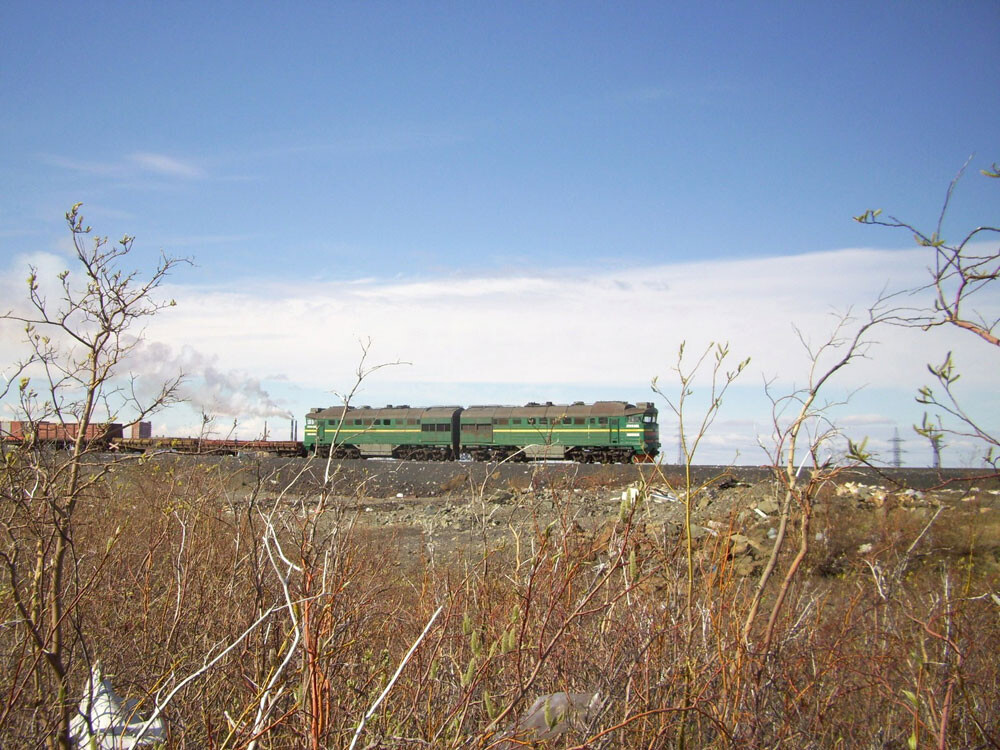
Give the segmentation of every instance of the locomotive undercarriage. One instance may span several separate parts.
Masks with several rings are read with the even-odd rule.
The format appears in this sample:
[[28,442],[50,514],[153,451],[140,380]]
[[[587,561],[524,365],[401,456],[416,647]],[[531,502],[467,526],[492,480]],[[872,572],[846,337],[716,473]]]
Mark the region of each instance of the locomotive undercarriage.
[[514,461],[526,461],[527,459],[523,451],[514,446],[469,446],[464,448],[464,452],[471,458],[476,461],[490,462],[511,460]]
[[360,450],[357,446],[351,445],[341,445],[335,446],[331,454],[330,445],[315,445],[314,452],[321,457],[324,458],[331,456],[336,459],[357,459],[362,457]]
[[602,463],[607,464],[632,462],[634,454],[633,449],[625,447],[582,447],[578,446],[566,450],[565,458],[580,463]]
[[[604,464],[625,463],[643,460],[643,456],[636,456],[632,448],[624,447],[584,447],[576,446],[565,450],[565,459],[579,463],[600,463]],[[525,454],[524,450],[515,446],[471,446],[463,448],[463,454],[475,461],[486,462],[508,461],[524,462],[530,460]],[[398,446],[392,449],[392,458],[415,461],[450,461],[456,458],[451,448],[423,446]],[[338,445],[333,452],[333,459],[361,459],[367,457],[357,445]],[[317,446],[317,451],[324,459],[328,454],[329,446]]]
[[392,453],[393,457],[398,459],[420,461],[449,461],[454,459],[453,449],[442,447],[414,446],[397,446]]
[[463,453],[476,461],[509,461],[524,462],[549,458],[561,458],[580,463],[599,463],[608,464],[633,462],[635,454],[632,448],[624,447],[569,447],[559,456],[530,455],[524,447],[512,446],[463,446]]

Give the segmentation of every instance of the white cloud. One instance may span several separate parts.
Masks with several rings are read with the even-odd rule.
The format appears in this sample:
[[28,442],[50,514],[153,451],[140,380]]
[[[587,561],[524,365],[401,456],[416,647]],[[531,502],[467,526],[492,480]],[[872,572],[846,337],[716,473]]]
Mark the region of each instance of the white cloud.
[[883,414],[869,414],[857,414],[847,415],[838,419],[838,423],[846,427],[863,427],[887,425],[892,426],[892,421]]
[[83,160],[51,154],[42,155],[42,160],[49,165],[62,169],[98,176],[123,179],[144,173],[165,177],[183,178],[187,179],[205,177],[205,170],[195,163],[164,154],[152,152],[135,152],[122,159],[102,161]]
[[[463,298],[497,296],[519,296],[527,294],[544,295],[558,291],[558,283],[553,280],[537,277],[503,278],[443,279],[427,281],[390,284],[380,284],[374,280],[369,280],[364,287],[357,289],[355,293],[358,297],[379,299],[389,303],[400,303],[410,300],[444,300],[452,298]],[[357,287],[359,282],[352,282]]]
[[138,152],[130,155],[129,160],[134,164],[144,170],[165,176],[191,178],[201,177],[205,174],[201,168],[189,162],[183,161],[167,155],[148,152]]
[[123,176],[124,170],[122,163],[111,161],[99,162],[68,158],[53,154],[43,154],[40,159],[47,164],[62,169],[100,176],[117,177]]
[[[804,384],[809,360],[792,326],[814,347],[826,340],[837,320],[837,311],[862,311],[887,283],[910,287],[922,280],[918,251],[849,250],[788,257],[673,265],[606,272],[568,271],[515,277],[441,278],[404,282],[346,282],[245,285],[236,289],[171,288],[167,293],[178,300],[178,307],[156,321],[149,334],[175,346],[189,344],[241,369],[285,372],[292,380],[316,386],[346,383],[358,355],[357,338],[373,338],[377,358],[408,360],[414,367],[385,373],[382,377],[423,382],[558,382],[611,383],[643,380],[668,372],[680,342],[687,340],[692,351],[712,341],[728,341],[735,357],[753,357],[749,378],[776,378],[779,382]],[[837,381],[847,389],[865,384],[892,385],[924,375],[930,352],[949,347],[968,352],[969,379],[992,379],[990,372],[976,371],[982,355],[953,331],[923,332],[884,327],[874,334],[880,343]]]
[[[170,285],[159,291],[179,303],[152,320],[146,331],[146,364],[136,368],[154,378],[179,365],[197,376],[191,396],[213,414],[255,416],[254,426],[286,412],[301,415],[322,392],[347,390],[353,382],[362,339],[374,341],[369,363],[404,360],[413,365],[382,369],[375,378],[389,401],[417,403],[413,393],[440,393],[451,384],[463,384],[464,403],[504,401],[499,392],[520,394],[528,387],[564,391],[570,383],[589,393],[629,390],[618,398],[643,399],[649,379],[658,374],[667,393],[676,388],[672,371],[679,343],[687,340],[689,354],[700,352],[710,341],[728,341],[734,358],[752,357],[752,364],[739,383],[746,395],[733,396],[726,417],[746,419],[758,429],[722,430],[706,445],[724,460],[737,449],[747,458],[757,432],[769,432],[770,413],[760,385],[768,378],[780,393],[806,383],[809,360],[792,326],[814,347],[826,341],[836,321],[834,310],[863,312],[884,288],[912,288],[924,281],[924,252],[851,249],[793,256],[599,270],[581,268],[504,276],[422,278],[410,281],[368,279],[294,284],[278,281],[209,286]],[[963,370],[962,385],[988,393],[995,385],[996,356],[972,337],[948,328],[925,332],[885,326],[873,334],[879,343],[830,383],[826,398],[837,402],[862,385],[894,390],[911,409],[916,388],[929,380],[926,365],[952,349]],[[860,436],[911,424],[920,417],[892,412],[893,407],[868,397],[856,411],[837,409],[838,421]],[[17,269],[0,277],[0,291],[13,293],[24,272]],[[1000,313],[1000,300],[979,299],[988,314]],[[999,423],[995,402],[988,402],[987,424]],[[63,266],[36,255],[36,265]],[[2,331],[5,351],[12,331]]]

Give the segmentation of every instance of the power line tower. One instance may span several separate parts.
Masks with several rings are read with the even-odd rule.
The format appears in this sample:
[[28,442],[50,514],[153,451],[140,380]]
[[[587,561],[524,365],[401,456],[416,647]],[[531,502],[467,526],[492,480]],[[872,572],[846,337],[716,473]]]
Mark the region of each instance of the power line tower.
[[892,445],[892,465],[896,468],[900,468],[902,465],[902,453],[904,452],[901,447],[903,442],[899,435],[898,428],[894,428],[894,435],[890,442]]
[[941,469],[941,452],[943,445],[942,435],[938,434],[934,434],[930,439],[933,456],[933,469]]

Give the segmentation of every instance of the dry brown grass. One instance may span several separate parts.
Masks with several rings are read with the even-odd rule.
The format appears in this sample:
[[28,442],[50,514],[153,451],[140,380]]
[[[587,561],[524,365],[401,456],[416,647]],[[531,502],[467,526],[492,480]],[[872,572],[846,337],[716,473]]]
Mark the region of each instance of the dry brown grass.
[[[998,525],[944,512],[928,529],[928,515],[897,507],[855,518],[818,513],[814,527],[824,535],[788,592],[771,649],[761,654],[740,638],[753,581],[735,575],[727,547],[707,536],[697,555],[691,639],[686,624],[687,564],[679,543],[645,536],[629,518],[585,534],[571,522],[572,493],[554,495],[565,511],[561,521],[514,531],[501,543],[471,544],[461,560],[395,560],[391,534],[355,529],[351,513],[338,513],[309,549],[309,506],[280,501],[273,526],[289,559],[313,576],[292,572],[286,577],[297,605],[282,609],[282,580],[262,541],[279,490],[250,466],[242,476],[224,475],[217,465],[153,461],[119,467],[88,495],[78,514],[75,572],[81,582],[73,617],[72,684],[83,686],[90,662],[99,658],[120,692],[150,708],[155,693],[173,686],[277,606],[226,658],[177,694],[165,712],[171,748],[247,748],[348,747],[357,726],[437,607],[445,608],[359,739],[358,747],[499,747],[521,713],[540,693],[599,691],[607,703],[594,721],[551,741],[550,747],[674,747],[681,724],[688,747],[997,747],[1000,740],[997,697],[1000,693],[1000,601],[996,600]],[[39,747],[58,707],[37,688],[26,638],[7,591],[1,591],[0,746]],[[255,723],[265,687],[276,672],[274,709]],[[292,648],[296,620],[301,628],[308,609],[309,635]]]

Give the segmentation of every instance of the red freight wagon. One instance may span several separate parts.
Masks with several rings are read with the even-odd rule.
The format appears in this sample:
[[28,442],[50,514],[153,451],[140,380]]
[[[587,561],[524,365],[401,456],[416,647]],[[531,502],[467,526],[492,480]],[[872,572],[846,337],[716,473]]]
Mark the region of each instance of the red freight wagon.
[[[61,423],[45,421],[40,421],[33,424],[26,421],[3,421],[0,425],[0,435],[6,440],[22,440],[33,431],[40,442],[63,444],[75,441],[80,427],[75,423]],[[123,428],[121,424],[115,423],[93,423],[88,425],[84,433],[85,440],[89,442],[97,440],[106,441],[123,438]]]

